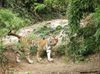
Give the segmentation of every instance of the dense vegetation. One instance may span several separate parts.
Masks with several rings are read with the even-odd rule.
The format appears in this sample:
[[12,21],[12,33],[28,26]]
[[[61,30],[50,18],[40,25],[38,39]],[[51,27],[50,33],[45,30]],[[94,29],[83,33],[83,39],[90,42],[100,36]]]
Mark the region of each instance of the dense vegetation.
[[[100,8],[99,4],[100,4],[99,0],[91,0],[93,1],[89,0],[70,0],[69,5],[69,23],[71,32],[70,37],[69,50],[68,50],[70,55],[74,58],[74,60],[78,59],[81,60],[86,56],[95,52],[96,52],[96,50],[99,46],[100,45],[99,42],[100,42],[99,39],[99,31],[100,21],[99,23],[100,17]],[[83,22],[89,22],[85,24],[84,23],[85,27],[81,27],[81,23],[80,25],[81,20],[85,17],[85,21]]]
[[66,0],[2,0],[1,3],[2,1],[2,5],[0,6],[4,7],[9,8],[13,10],[15,11],[13,12],[17,12],[21,17],[23,17],[27,18],[32,19],[32,18],[36,20],[36,19],[39,20],[52,18],[58,14],[56,13],[61,13],[63,15],[67,14],[66,13],[66,8],[68,4]]

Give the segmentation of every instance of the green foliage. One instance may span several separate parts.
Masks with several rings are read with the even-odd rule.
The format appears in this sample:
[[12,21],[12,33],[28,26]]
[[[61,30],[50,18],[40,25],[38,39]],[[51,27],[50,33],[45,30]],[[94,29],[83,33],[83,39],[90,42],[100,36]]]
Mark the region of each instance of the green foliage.
[[94,35],[96,31],[96,27],[94,26],[91,26],[87,27],[79,29],[78,34],[79,35],[84,37],[84,39],[88,38]]
[[100,0],[95,0],[95,6],[98,7],[100,6]]
[[96,25],[96,29],[97,29],[95,34],[94,37],[95,35],[97,42],[99,40],[100,36],[100,7],[98,7],[97,9],[96,7],[96,11],[97,12],[93,13],[93,22],[92,23]]
[[48,9],[52,11],[51,12],[53,11],[61,14],[65,14],[67,9],[68,4],[68,0],[44,0],[44,4],[46,4]]
[[27,38],[31,40],[34,40],[36,38],[36,34],[35,36],[34,32],[33,32],[29,34]]
[[56,53],[58,54],[56,55],[62,56],[66,54],[66,52],[67,46],[65,45],[59,45],[61,46],[57,47]]
[[24,27],[28,22],[27,21],[22,19],[22,18],[19,17],[10,10],[8,9],[1,9],[0,12],[0,36],[4,35],[10,31],[8,30],[13,30],[11,29],[18,30],[20,28]]
[[92,21],[93,25],[94,23],[96,27],[96,33],[95,31],[94,37],[97,39],[95,39],[98,47],[99,45],[100,47],[100,6],[96,8],[95,13],[93,13]]
[[52,7],[51,6],[53,2],[53,0],[44,0],[44,5],[45,3],[48,7]]
[[[8,60],[6,56],[3,54],[6,50],[5,51],[5,47],[2,43],[2,41],[0,41],[0,66],[3,67],[7,68],[5,67],[8,63]],[[0,40],[1,40],[1,39],[0,38]],[[5,68],[3,68],[3,69],[4,69]]]
[[42,17],[46,17],[46,19],[47,19],[46,15],[55,16],[51,13],[56,13],[64,15],[66,14],[66,12],[68,4],[68,0],[46,0],[40,1],[42,0],[38,1],[40,0],[6,0],[5,3],[5,7],[10,8],[19,14],[19,16],[31,19],[32,20],[33,19],[37,20],[35,19],[39,19],[39,18],[36,13],[41,14],[39,15],[43,15],[40,17],[44,18]]
[[69,18],[68,16],[69,20],[69,23],[72,34],[77,32],[79,29],[80,21],[82,18],[83,14],[89,12],[93,12],[95,8],[95,3],[94,2],[96,1],[87,0],[89,1],[85,0],[73,0],[75,1],[71,0],[70,0],[69,5],[69,9],[68,7],[69,11],[69,16],[68,14]]
[[93,21],[93,24],[97,25],[95,26],[99,28],[100,28],[100,20],[99,22],[100,18],[99,15],[100,17],[100,7],[99,7],[95,9],[95,13],[93,13],[93,19],[92,17]]
[[68,53],[70,57],[76,61],[77,60],[81,60],[79,61],[83,60],[79,58],[83,58],[89,55],[94,53],[96,50],[97,45],[96,44],[95,37],[92,36],[85,39],[81,36],[82,37],[76,38],[78,37],[73,38],[73,39],[68,45],[68,49],[67,53]]
[[44,26],[40,28],[35,32],[38,34],[42,37],[43,37],[49,34],[51,30],[49,27],[45,26]]
[[68,51],[67,51],[68,53],[72,58],[76,58],[78,54],[79,46],[80,43],[75,40],[78,38],[73,38],[68,45]]
[[30,12],[32,12],[32,7],[34,3],[34,0],[6,0],[6,5],[7,3],[6,7],[10,8],[16,12],[22,17],[25,18],[32,19],[32,17],[30,16],[34,15]]
[[91,27],[86,27],[79,30],[78,36],[70,38],[70,41],[68,45],[68,51],[67,51],[70,56],[75,60],[83,60],[83,58],[95,52],[97,47],[97,42],[95,41],[95,37],[94,36],[95,32],[96,32],[94,27],[93,26]]
[[35,3],[34,11],[37,12],[42,12],[46,7],[46,5],[39,3]]
[[[100,36],[100,32],[98,31],[100,31],[99,26],[100,28],[100,16],[99,18],[100,14],[100,10],[98,7],[95,12],[95,10],[96,4],[95,6],[96,2],[95,1],[87,0],[89,1],[85,0],[71,0],[69,4],[69,24],[71,31],[70,41],[68,45],[68,49],[69,48],[67,52],[74,60],[84,60],[79,58],[84,58],[84,57],[89,55],[95,52],[97,47],[100,45],[100,40],[98,40]],[[91,26],[87,26],[84,28],[80,28],[80,21],[82,18],[85,12],[86,13],[90,13],[93,12],[95,13],[92,13],[92,19],[91,17],[92,23],[89,23],[87,24]],[[78,34],[76,36],[72,36],[76,33]],[[88,20],[87,22],[89,22]]]
[[86,56],[92,53],[94,53],[95,49],[96,49],[96,45],[95,38],[93,37],[88,37],[88,38],[84,40],[84,45],[82,49],[80,49],[80,53],[82,56]]
[[0,42],[0,56],[5,50],[5,48],[1,41]]
[[68,17],[69,15],[68,20],[69,18],[69,23],[72,34],[77,32],[79,28],[81,16],[82,16],[82,12],[80,10],[80,1],[78,0],[74,0],[76,1],[71,0],[69,4],[69,9],[68,7],[69,11],[68,13],[69,13]]
[[60,25],[56,27],[56,30],[61,30],[62,29],[62,25],[61,27]]
[[30,51],[32,55],[36,55],[37,50],[37,46],[33,46],[35,47],[31,47],[30,50]]

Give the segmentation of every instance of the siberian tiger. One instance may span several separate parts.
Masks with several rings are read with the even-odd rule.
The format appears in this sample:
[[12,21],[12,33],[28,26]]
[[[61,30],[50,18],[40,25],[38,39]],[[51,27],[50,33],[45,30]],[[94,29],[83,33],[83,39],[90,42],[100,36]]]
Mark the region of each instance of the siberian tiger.
[[[33,63],[33,60],[30,59],[30,54],[29,56],[30,52],[30,47],[29,49],[30,45],[34,44],[33,45],[33,46],[36,45],[38,46],[36,56],[38,61],[42,60],[41,59],[40,57],[42,50],[46,50],[47,56],[48,61],[53,61],[53,59],[51,57],[51,51],[52,47],[56,45],[58,42],[58,38],[54,37],[55,36],[50,36],[47,38],[42,38],[36,41],[36,40],[29,41],[31,40],[29,40],[25,37],[20,36],[14,33],[9,32],[8,36],[9,35],[12,35],[17,37],[19,40],[20,45],[21,43],[21,50],[24,51],[25,56],[26,54],[26,59],[27,59],[29,63]],[[17,52],[16,61],[18,62],[22,61],[20,59],[20,54],[18,53]]]

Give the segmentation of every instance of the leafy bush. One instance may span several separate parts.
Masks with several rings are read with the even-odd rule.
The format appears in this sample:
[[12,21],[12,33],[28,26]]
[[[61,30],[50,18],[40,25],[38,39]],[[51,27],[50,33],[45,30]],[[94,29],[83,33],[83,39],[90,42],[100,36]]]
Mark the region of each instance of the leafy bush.
[[88,38],[84,40],[84,45],[82,49],[80,49],[81,51],[80,53],[82,56],[86,56],[92,53],[94,53],[95,49],[96,49],[96,45],[95,38],[93,37],[88,37]]
[[34,11],[40,13],[38,12],[43,12],[46,7],[46,5],[44,4],[39,3],[35,3]]
[[61,27],[60,25],[56,27],[56,30],[61,30],[62,29],[62,25]]
[[60,11],[60,13],[65,15],[66,13],[67,8],[68,4],[68,1],[66,0],[44,0],[44,5],[45,3],[49,11],[50,10],[51,12],[55,12],[59,13]]
[[57,47],[56,53],[58,54],[56,55],[62,56],[66,54],[67,46],[68,45],[59,45],[61,46]]
[[96,11],[97,12],[93,13],[93,22],[91,23],[95,24],[97,30],[96,31],[95,35],[94,35],[96,38],[97,41],[100,37],[100,7],[98,7],[97,9],[96,7]]
[[[44,1],[38,0],[6,0],[5,2],[5,6],[12,9],[16,12],[20,14],[21,18],[22,17],[33,19],[32,18],[36,20],[37,18],[38,20],[38,16],[35,14],[36,12],[44,16],[47,15],[51,15],[48,17],[51,17],[53,15],[54,16],[52,13],[54,12],[55,14],[55,12],[59,14],[60,11],[60,14],[64,15],[63,14],[65,15],[66,13],[67,8],[68,4],[68,0],[42,0]],[[47,16],[46,18],[48,18]]]
[[78,35],[74,37],[70,38],[70,43],[68,45],[68,52],[71,57],[75,59],[73,60],[81,60],[83,59],[79,59],[85,57],[95,52],[97,47],[97,43],[95,39],[94,35],[96,31],[96,27],[95,29],[94,26],[91,25],[90,27],[81,28],[79,31]]
[[0,43],[0,56],[5,50],[5,49],[1,41]]
[[30,51],[32,55],[36,55],[37,50],[37,46],[33,46],[35,47],[31,47],[30,50]]
[[[2,41],[0,41],[0,66],[2,70],[1,73],[5,73],[5,72],[9,67],[8,68],[9,59],[7,57],[4,53],[6,51],[5,47],[6,48],[3,44]],[[0,39],[1,40],[1,37]]]
[[79,54],[78,51],[80,49],[80,45],[79,47],[80,43],[75,40],[78,38],[73,38],[68,45],[68,50],[67,51],[68,55],[72,57],[73,58],[77,58]]
[[37,33],[42,37],[46,36],[47,35],[48,35],[51,30],[49,27],[45,26],[44,26],[40,28],[35,32]]
[[79,35],[85,37],[83,38],[88,38],[94,35],[96,31],[96,27],[94,26],[89,26],[91,27],[87,27],[79,29],[78,34]]
[[32,9],[31,9],[34,3],[34,0],[6,0],[5,3],[6,3],[6,7],[9,8],[10,8],[15,12],[19,14],[20,17],[21,15],[21,17],[30,19],[35,18],[31,16],[34,15],[32,13]]
[[[70,41],[68,45],[69,48],[67,52],[68,52],[71,57],[75,60],[83,60],[79,58],[81,58],[89,55],[95,52],[97,47],[98,47],[98,46],[100,42],[100,40],[98,40],[100,35],[99,36],[100,32],[99,34],[100,20],[99,22],[100,18],[100,9],[96,9],[95,13],[94,11],[95,10],[95,6],[96,2],[95,1],[91,1],[87,0],[89,1],[83,0],[71,0],[69,4],[69,24],[71,31],[70,37]],[[87,24],[91,26],[87,26],[84,28],[80,28],[80,21],[85,13],[89,13],[93,12],[94,12],[94,13],[92,13],[92,18],[89,20],[92,20],[92,23],[89,23]],[[76,33],[78,34],[76,36],[72,36]],[[89,22],[88,20],[87,22]]]
[[8,30],[13,30],[11,29],[18,30],[20,28],[25,26],[28,22],[29,21],[24,20],[21,18],[16,15],[18,14],[14,14],[11,10],[7,9],[1,9],[0,12],[0,35],[3,35],[7,33],[8,32],[10,31]]
[[35,36],[34,32],[33,32],[29,34],[27,38],[31,40],[34,40],[36,38],[36,34]]

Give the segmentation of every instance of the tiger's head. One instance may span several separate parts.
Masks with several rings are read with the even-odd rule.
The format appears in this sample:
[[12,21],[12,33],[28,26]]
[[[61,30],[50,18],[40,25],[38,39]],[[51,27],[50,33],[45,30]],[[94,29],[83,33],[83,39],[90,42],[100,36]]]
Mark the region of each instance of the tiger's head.
[[58,38],[57,38],[54,36],[50,37],[50,40],[49,41],[51,46],[55,46],[58,42]]

